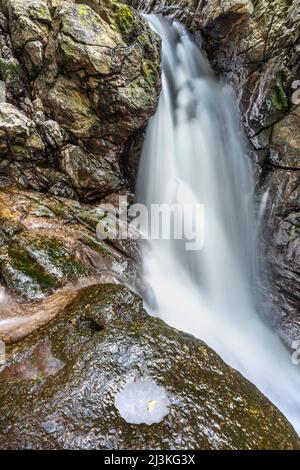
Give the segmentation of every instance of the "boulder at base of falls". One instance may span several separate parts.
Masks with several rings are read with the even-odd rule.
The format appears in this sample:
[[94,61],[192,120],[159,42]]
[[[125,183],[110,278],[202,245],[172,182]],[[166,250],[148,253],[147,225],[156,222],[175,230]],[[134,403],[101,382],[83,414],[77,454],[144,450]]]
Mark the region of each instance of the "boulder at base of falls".
[[[7,362],[0,370],[0,448],[6,449],[295,449],[298,445],[298,438],[293,429],[280,412],[250,383],[237,372],[228,366],[210,349],[202,342],[170,327],[160,320],[147,315],[142,307],[142,300],[124,286],[108,284],[91,286],[83,289],[58,317],[20,343],[7,348]],[[149,381],[150,392],[159,386],[169,409],[164,412],[160,422],[151,425],[127,423],[120,415],[115,405],[116,397],[128,383]],[[155,406],[155,400],[150,400],[149,411]]]

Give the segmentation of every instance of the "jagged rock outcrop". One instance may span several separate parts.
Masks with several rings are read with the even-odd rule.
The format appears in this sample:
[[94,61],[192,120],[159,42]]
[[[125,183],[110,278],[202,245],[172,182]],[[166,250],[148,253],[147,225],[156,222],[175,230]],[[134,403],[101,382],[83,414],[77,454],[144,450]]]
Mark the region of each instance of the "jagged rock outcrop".
[[125,159],[123,155],[133,134],[144,126],[155,109],[160,85],[160,53],[159,40],[139,14],[133,12],[130,7],[113,0],[64,1],[60,0],[0,0],[0,73],[2,97],[0,101],[0,185],[6,187],[15,183],[24,188],[48,192],[55,195],[88,201],[97,199],[126,187],[124,172]]
[[261,228],[262,247],[261,254],[267,266],[266,280],[260,286],[269,303],[267,309],[272,309],[271,317],[275,318],[290,338],[300,338],[299,294],[300,252],[300,201],[299,190],[300,176],[299,172],[300,162],[300,121],[299,117],[300,101],[300,41],[299,37],[300,25],[300,6],[298,0],[200,0],[195,2],[191,0],[164,1],[132,0],[131,4],[136,8],[147,12],[161,13],[178,19],[197,35],[201,33],[209,59],[215,71],[220,78],[231,84],[235,91],[249,143],[249,153],[253,161],[257,178],[257,189],[259,210],[265,207]]
[[[142,300],[124,287],[109,284],[105,286],[93,286],[83,289],[56,319],[20,344],[7,349],[7,365],[0,368],[0,448],[11,449],[233,449],[294,449],[298,447],[298,438],[290,425],[277,409],[251,384],[238,373],[225,364],[215,353],[199,340],[173,329],[160,320],[149,316],[142,310]],[[169,412],[161,422],[149,426],[128,424],[120,415],[115,405],[115,397],[127,384],[138,379],[150,379],[165,387],[170,401]]]

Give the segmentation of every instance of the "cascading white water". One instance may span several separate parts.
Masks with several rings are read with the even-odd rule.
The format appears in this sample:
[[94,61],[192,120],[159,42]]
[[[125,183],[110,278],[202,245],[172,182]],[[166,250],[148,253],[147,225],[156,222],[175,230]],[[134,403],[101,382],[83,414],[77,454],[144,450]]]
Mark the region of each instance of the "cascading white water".
[[252,177],[250,164],[244,149],[236,111],[230,89],[217,83],[213,77],[209,67],[199,48],[182,26],[155,15],[147,15],[150,23],[162,39],[162,89],[157,112],[150,121],[142,154],[137,185],[137,200],[149,207],[153,204],[204,204],[205,216],[205,237],[203,249],[196,251],[185,251],[183,243],[177,240],[151,240],[151,249],[144,253],[144,268],[145,276],[154,293],[157,307],[148,310],[177,329],[185,331],[203,340],[219,354],[228,364],[237,369],[260,389],[286,416],[300,433],[300,367],[293,365],[290,355],[274,332],[262,322],[254,305],[250,280],[256,275],[255,236],[255,226],[252,213]]

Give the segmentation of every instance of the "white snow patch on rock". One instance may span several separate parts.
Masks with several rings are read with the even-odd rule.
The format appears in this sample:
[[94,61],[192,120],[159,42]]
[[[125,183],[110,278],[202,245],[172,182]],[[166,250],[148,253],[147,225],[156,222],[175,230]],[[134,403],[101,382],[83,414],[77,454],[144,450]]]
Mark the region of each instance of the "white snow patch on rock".
[[163,387],[159,386],[152,380],[141,380],[143,379],[127,384],[123,390],[119,392],[115,399],[115,405],[123,419],[127,422],[133,424],[140,424],[144,423],[148,425],[161,422],[165,416],[169,413],[169,409],[170,401],[166,391]]

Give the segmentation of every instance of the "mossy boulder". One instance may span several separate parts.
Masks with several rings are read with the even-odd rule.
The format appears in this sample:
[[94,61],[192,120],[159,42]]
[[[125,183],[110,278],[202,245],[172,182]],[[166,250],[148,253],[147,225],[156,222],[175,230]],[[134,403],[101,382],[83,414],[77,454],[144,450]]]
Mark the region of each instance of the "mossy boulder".
[[43,297],[69,280],[73,280],[96,273],[94,269],[71,252],[65,245],[62,239],[54,236],[50,237],[46,235],[42,236],[36,233],[24,230],[16,236],[16,241],[4,246],[0,251],[0,271],[7,287],[18,296],[29,300]]
[[0,266],[1,274],[7,287],[17,295],[29,299],[43,297],[51,288],[58,287],[55,281],[55,279],[50,276],[36,263],[29,257],[28,253],[17,244],[11,244],[6,248],[1,250],[0,255]]
[[[141,299],[125,287],[107,284],[92,286],[82,290],[60,316],[21,343],[7,348],[7,362],[0,370],[0,448],[11,449],[235,449],[297,449],[299,439],[290,425],[278,410],[251,384],[238,373],[225,364],[215,353],[199,340],[173,329],[160,320],[149,316],[143,311]],[[128,424],[120,415],[115,406],[115,397],[127,384],[142,378],[153,380],[166,389],[170,402],[169,413],[161,422],[149,426]]]
[[0,191],[0,282],[8,288],[9,292],[20,299],[33,300],[40,299],[55,292],[59,288],[71,282],[108,275],[120,280],[130,279],[133,284],[137,283],[135,263],[129,249],[119,245],[115,247],[113,243],[98,239],[96,231],[98,224],[109,224],[109,220],[104,220],[104,216],[100,209],[70,200],[52,197],[32,192],[19,192],[11,189]]
[[[160,54],[159,39],[137,12],[135,14],[131,8],[116,1],[108,0],[104,2],[90,1],[63,3],[57,6],[53,15],[52,28],[48,44],[45,50],[45,66],[35,81],[34,88],[45,108],[50,110],[58,124],[75,138],[75,147],[81,147],[82,160],[89,158],[90,164],[86,166],[84,180],[88,180],[88,186],[92,185],[95,198],[103,196],[103,186],[107,187],[105,193],[113,192],[115,188],[122,187],[123,155],[127,142],[138,128],[142,128],[155,110],[160,88]],[[80,197],[89,199],[91,191],[84,192],[79,188]],[[101,184],[98,176],[100,167],[105,168],[105,173]],[[65,157],[60,168],[65,171]],[[78,188],[78,177],[74,188]],[[110,172],[109,181],[105,177]],[[71,161],[66,168],[70,169]],[[71,182],[74,186],[74,177]]]
[[9,28],[11,32],[11,38],[12,44],[17,54],[23,54],[23,60],[28,72],[31,76],[35,76],[39,72],[42,67],[43,63],[44,48],[48,42],[49,28],[51,21],[51,17],[47,2],[44,0],[5,0],[6,11],[9,21]]

